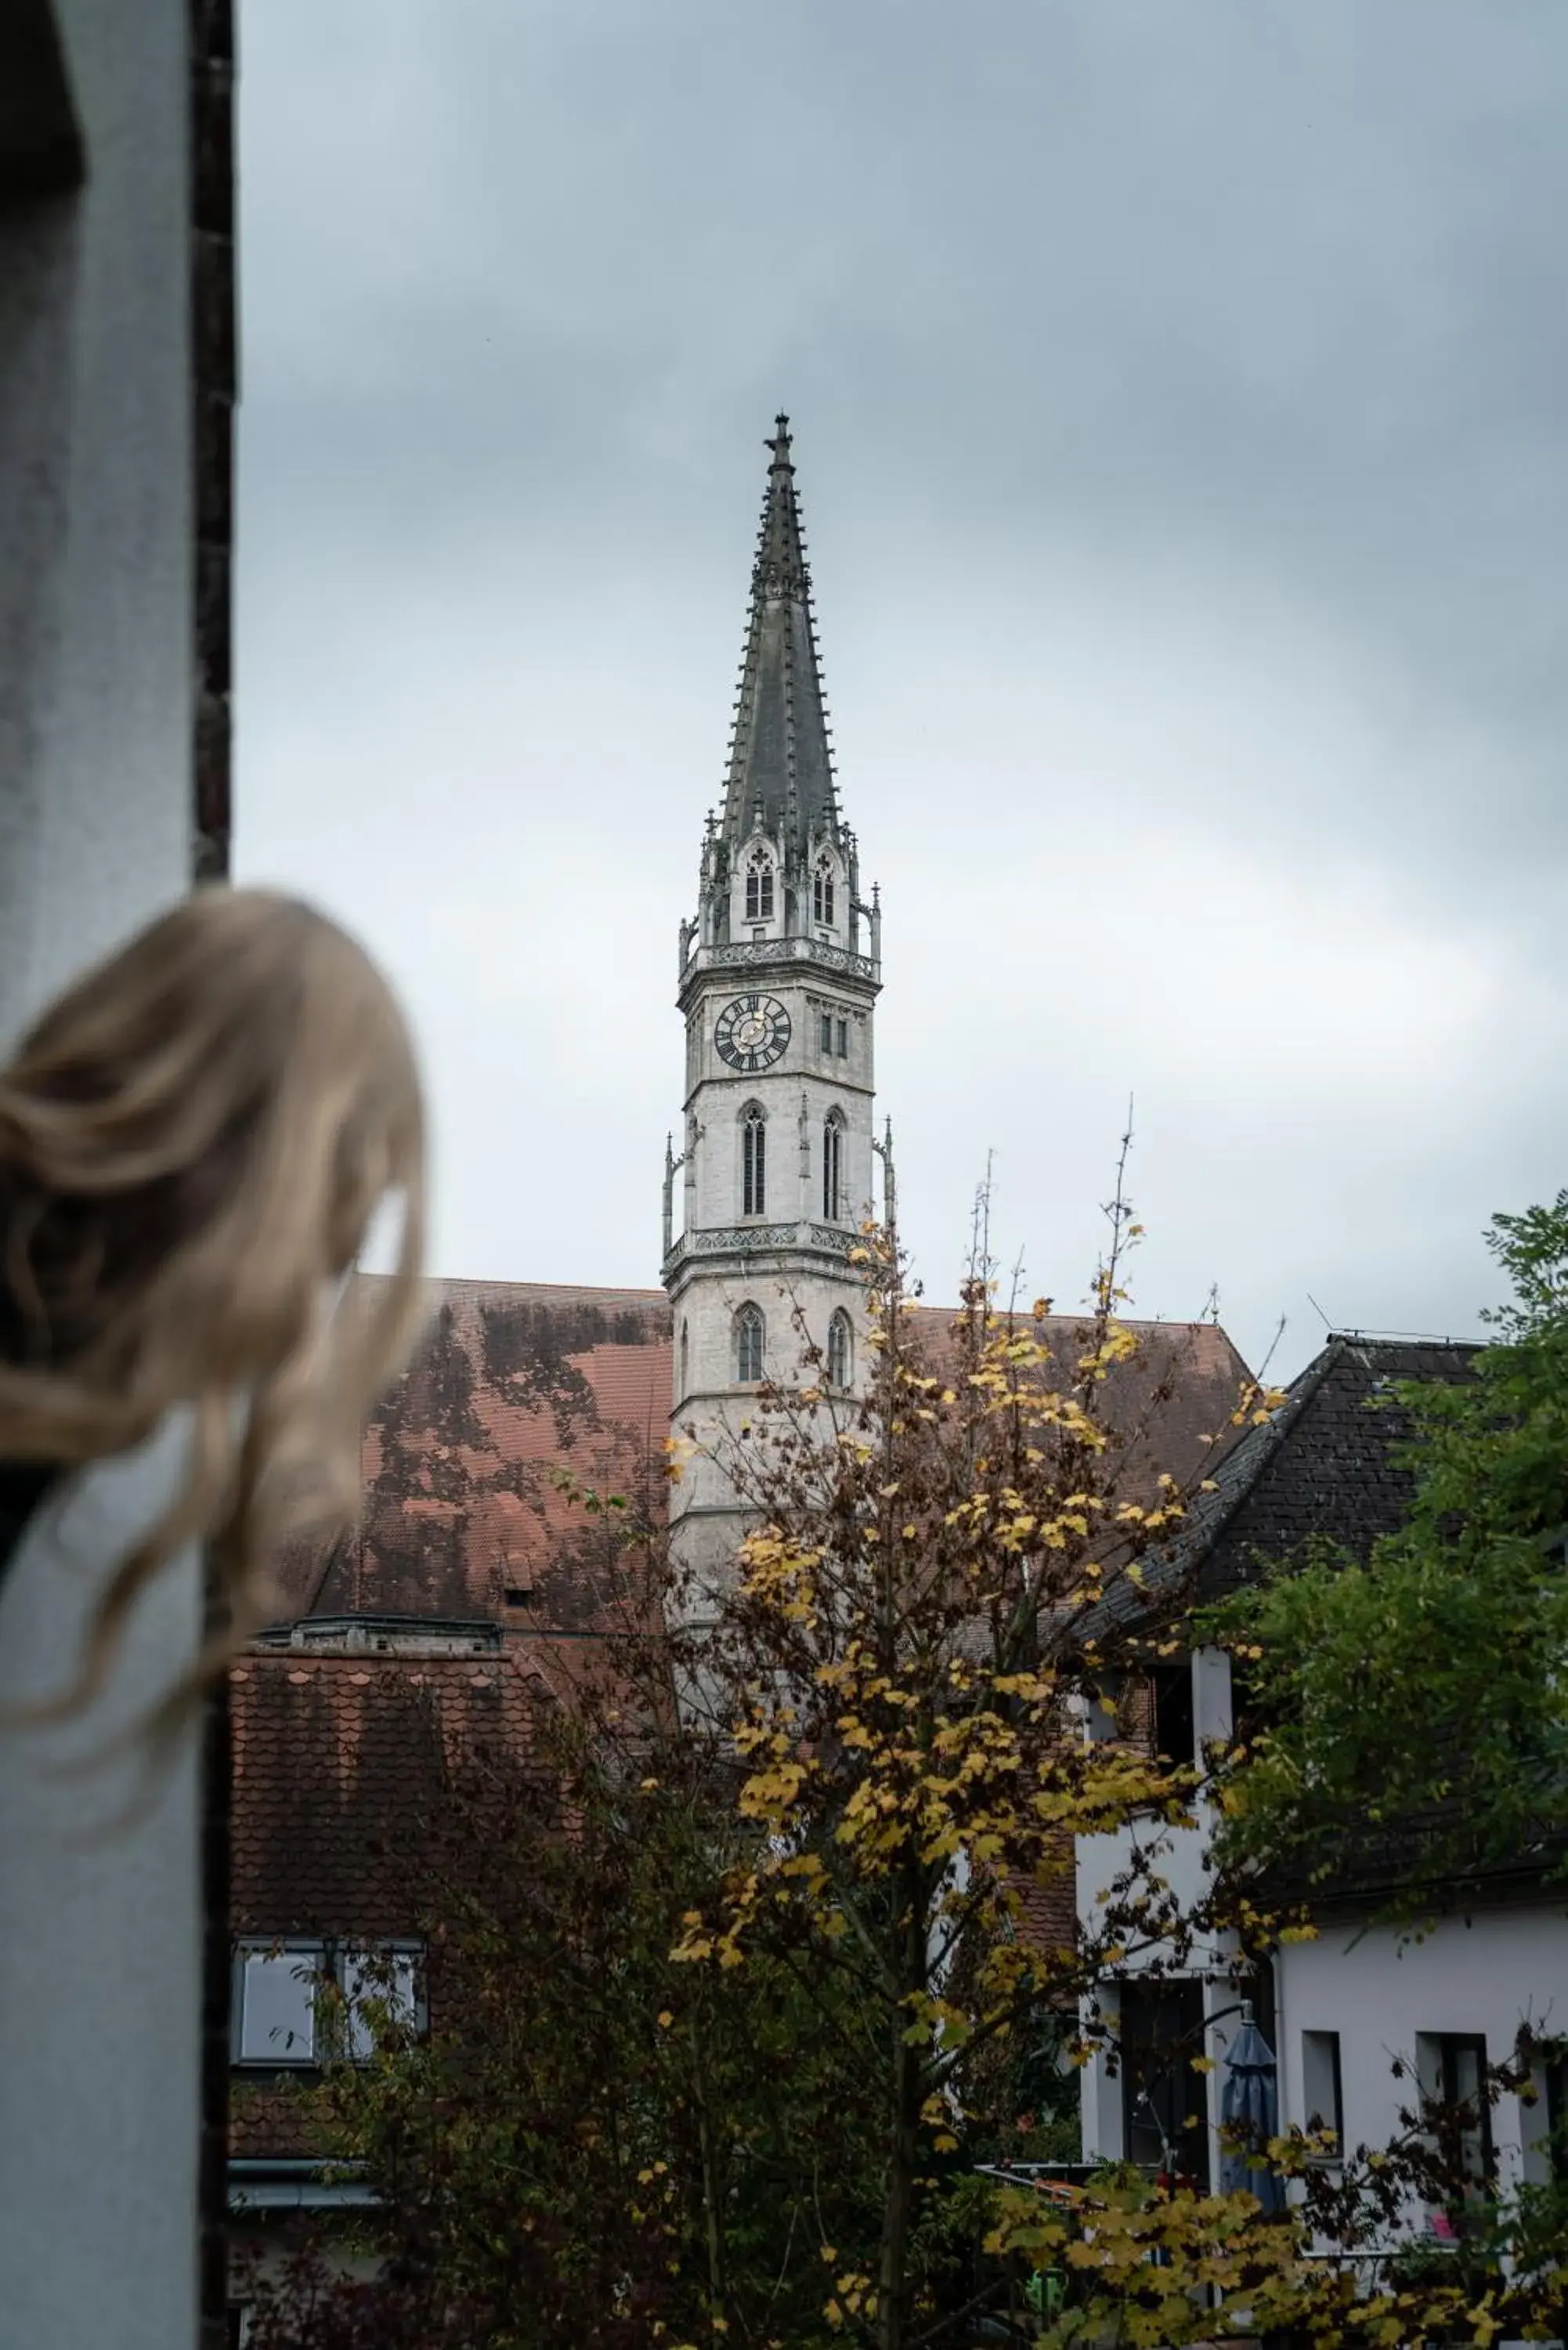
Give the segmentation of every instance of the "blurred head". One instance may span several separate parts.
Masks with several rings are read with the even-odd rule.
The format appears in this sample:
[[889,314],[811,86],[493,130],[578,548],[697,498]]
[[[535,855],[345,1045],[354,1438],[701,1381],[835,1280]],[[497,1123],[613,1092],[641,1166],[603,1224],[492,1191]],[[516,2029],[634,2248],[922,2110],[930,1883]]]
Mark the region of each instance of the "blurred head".
[[[416,1318],[422,1226],[422,1107],[405,1022],[387,983],[357,943],[311,908],[270,892],[213,888],[187,899],[73,986],[39,1019],[0,1074],[0,1458],[80,1464],[137,1445],[176,1407],[189,1407],[192,1430],[187,1482],[161,1523],[130,1551],[106,1588],[76,1686],[55,1711],[84,1704],[105,1680],[127,1613],[149,1578],[191,1540],[211,1541],[216,1596],[227,1621],[181,1695],[263,1617],[269,1596],[268,1562],[288,1534],[345,1524],[358,1503],[358,1437],[366,1411],[401,1358]],[[403,1226],[397,1271],[369,1297],[345,1284],[379,1208],[396,1197]]]

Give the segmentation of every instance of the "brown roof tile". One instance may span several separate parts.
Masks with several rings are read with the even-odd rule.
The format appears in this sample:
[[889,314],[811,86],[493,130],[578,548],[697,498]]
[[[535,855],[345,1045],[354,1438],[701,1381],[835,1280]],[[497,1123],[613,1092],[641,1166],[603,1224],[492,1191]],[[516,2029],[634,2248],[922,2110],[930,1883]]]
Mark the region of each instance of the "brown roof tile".
[[[1230,1439],[1229,1422],[1241,1388],[1251,1374],[1224,1329],[1210,1322],[1171,1323],[1127,1319],[1123,1326],[1139,1339],[1138,1353],[1110,1369],[1096,1416],[1127,1440],[1127,1453],[1119,1469],[1128,1497],[1163,1470],[1183,1482],[1208,1469]],[[1043,1337],[1064,1385],[1069,1385],[1093,1326],[1085,1317],[1051,1315],[1026,1325]],[[914,1312],[917,1332],[937,1349],[953,1321],[953,1309],[920,1307]]]
[[[362,1445],[364,1499],[361,1528],[328,1555],[296,1553],[283,1562],[285,1597],[291,1613],[412,1615],[529,1621],[559,1631],[588,1630],[597,1623],[615,1545],[559,1492],[551,1472],[566,1470],[585,1485],[663,1508],[660,1450],[668,1430],[671,1390],[670,1307],[662,1292],[457,1281],[431,1284],[431,1315],[413,1361],[373,1415]],[[507,1590],[530,1593],[525,1618],[508,1614]]]
[[483,1743],[526,1754],[539,1704],[550,1702],[551,1688],[527,1651],[507,1648],[484,1657],[364,1657],[249,1651],[231,1674],[234,1734],[233,1921],[236,1933],[386,1936],[409,1932],[421,1829],[443,1783],[445,1763]]
[[[487,1654],[376,1656],[249,1650],[231,1671],[233,1765],[231,1924],[235,1936],[375,1940],[419,1934],[428,1902],[431,1864],[452,1825],[443,1814],[454,1768],[485,1755],[529,1762],[544,1712],[568,1696],[574,1672],[593,1670],[600,1651],[569,1641],[538,1644],[505,1638]],[[232,2143],[234,2154],[249,2157],[306,2151],[305,2121],[290,2082],[262,2071],[239,2076]]]
[[[431,1314],[415,1359],[374,1414],[363,1441],[364,1507],[358,1532],[327,1554],[297,1552],[283,1562],[284,1600],[290,1615],[399,1615],[497,1619],[556,1634],[600,1629],[617,1582],[617,1546],[611,1528],[584,1517],[554,1482],[562,1470],[590,1489],[627,1495],[656,1520],[666,1504],[660,1461],[671,1402],[670,1310],[662,1291],[454,1281],[431,1284]],[[1134,1323],[1144,1348],[1107,1386],[1107,1412],[1125,1430],[1154,1426],[1131,1447],[1130,1479],[1165,1467],[1185,1478],[1203,1462],[1202,1436],[1224,1425],[1245,1367],[1223,1332],[1212,1326]],[[1070,1371],[1087,1325],[1057,1315],[1042,1326],[1064,1371]],[[919,1333],[940,1349],[951,1310],[922,1305],[914,1312]],[[508,1607],[507,1592],[528,1594],[521,1611]]]

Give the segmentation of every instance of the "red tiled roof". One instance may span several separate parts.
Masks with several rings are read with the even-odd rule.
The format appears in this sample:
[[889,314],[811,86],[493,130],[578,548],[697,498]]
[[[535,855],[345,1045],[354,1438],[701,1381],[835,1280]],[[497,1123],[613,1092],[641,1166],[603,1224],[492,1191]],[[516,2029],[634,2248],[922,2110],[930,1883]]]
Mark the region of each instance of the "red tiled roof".
[[[1183,1483],[1208,1469],[1235,1438],[1229,1423],[1249,1370],[1224,1330],[1210,1322],[1168,1323],[1127,1319],[1123,1326],[1139,1340],[1138,1352],[1108,1371],[1096,1413],[1100,1422],[1124,1439],[1127,1452],[1117,1466],[1123,1498],[1130,1499],[1163,1470]],[[1050,1315],[1038,1321],[1020,1315],[1017,1322],[1043,1339],[1051,1355],[1053,1370],[1068,1388],[1093,1326],[1085,1317]],[[954,1309],[920,1306],[913,1310],[916,1334],[940,1357],[954,1320]]]
[[[624,1495],[657,1523],[666,1503],[660,1450],[669,1428],[671,1394],[670,1310],[662,1291],[454,1281],[431,1284],[431,1315],[415,1359],[373,1415],[362,1445],[364,1514],[358,1533],[327,1556],[299,1553],[283,1563],[286,1604],[290,1615],[387,1615],[485,1618],[559,1635],[600,1629],[618,1574],[615,1527],[585,1515],[554,1482],[561,1471],[594,1491]],[[1184,1479],[1204,1464],[1202,1436],[1225,1427],[1245,1367],[1223,1332],[1211,1325],[1131,1324],[1144,1347],[1106,1385],[1106,1415],[1127,1432],[1152,1423],[1150,1438],[1133,1442],[1125,1472],[1133,1483],[1164,1467]],[[1039,1326],[1069,1376],[1087,1324],[1058,1315]],[[923,1305],[913,1310],[916,1332],[940,1352],[952,1311]],[[507,1606],[508,1590],[529,1595],[522,1609]]]
[[301,1650],[249,1651],[231,1672],[233,1741],[232,1918],[236,1933],[389,1936],[410,1931],[414,1866],[425,1812],[440,1799],[448,1764],[484,1746],[526,1756],[539,1710],[557,1693],[526,1649],[509,1643],[487,1654],[455,1656],[316,1655]]
[[1075,1850],[1070,1838],[1062,1838],[1060,1870],[1044,1882],[1014,1880],[1012,1889],[1019,1904],[1018,1931],[1021,1941],[1054,1951],[1074,1951],[1078,1935]]
[[[351,1939],[407,1937],[421,1925],[426,1864],[438,1838],[450,1768],[487,1750],[526,1758],[535,1744],[535,1727],[571,1665],[559,1643],[551,1682],[524,1646],[506,1641],[486,1654],[443,1656],[317,1655],[292,1649],[248,1652],[232,1670],[233,1772],[231,1925],[235,1935]],[[306,2119],[289,2086],[263,2073],[245,2076],[235,2098],[230,2143],[236,2157],[309,2152]]]
[[[431,1284],[431,1316],[413,1361],[372,1416],[362,1446],[364,1514],[358,1533],[327,1557],[296,1555],[283,1564],[290,1612],[317,1615],[390,1614],[499,1619],[572,1632],[594,1627],[615,1548],[607,1533],[559,1492],[551,1472],[565,1471],[595,1492],[617,1492],[655,1512],[665,1506],[660,1450],[668,1430],[671,1392],[670,1314],[663,1292],[456,1281]],[[524,1615],[507,1610],[508,1589],[530,1593]]]

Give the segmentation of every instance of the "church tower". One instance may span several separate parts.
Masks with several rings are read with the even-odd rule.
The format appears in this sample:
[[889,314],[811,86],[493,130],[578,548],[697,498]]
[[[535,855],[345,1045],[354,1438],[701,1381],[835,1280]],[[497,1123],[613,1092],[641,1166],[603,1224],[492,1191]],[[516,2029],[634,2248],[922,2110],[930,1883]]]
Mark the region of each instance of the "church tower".
[[[723,1572],[745,1524],[722,1468],[726,1431],[739,1429],[760,1383],[821,1379],[846,1393],[859,1385],[864,1333],[864,1285],[846,1260],[873,1197],[873,1011],[880,983],[880,910],[862,902],[857,843],[838,807],[787,418],[780,414],[772,442],[722,813],[709,816],[701,853],[698,919],[680,924],[679,1008],[687,1024],[683,1151],[666,1151],[663,1278],[674,1309],[674,1430],[694,1433],[699,1451],[670,1496],[675,1553],[701,1575]],[[824,1358],[824,1371],[805,1372],[797,1315]],[[676,1179],[682,1178],[683,1229],[675,1234]]]

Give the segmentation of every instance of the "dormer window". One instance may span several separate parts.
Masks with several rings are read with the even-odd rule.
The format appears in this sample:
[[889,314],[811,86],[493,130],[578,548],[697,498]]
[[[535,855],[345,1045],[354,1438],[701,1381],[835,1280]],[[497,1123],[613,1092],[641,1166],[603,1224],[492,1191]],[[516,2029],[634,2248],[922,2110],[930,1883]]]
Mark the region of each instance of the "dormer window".
[[371,2061],[380,2042],[405,2029],[423,2029],[424,2019],[420,1981],[422,1945],[410,1941],[331,1945],[320,1939],[246,1938],[234,1948],[231,2004],[232,2063],[247,2067],[312,2069],[332,2056],[360,2064]]
[[814,920],[820,924],[831,926],[835,920],[835,873],[831,860],[825,856],[818,860],[814,875],[813,889]]
[[773,861],[764,851],[754,851],[748,863],[745,877],[745,919],[751,921],[765,921],[772,919],[774,909],[774,877]]

